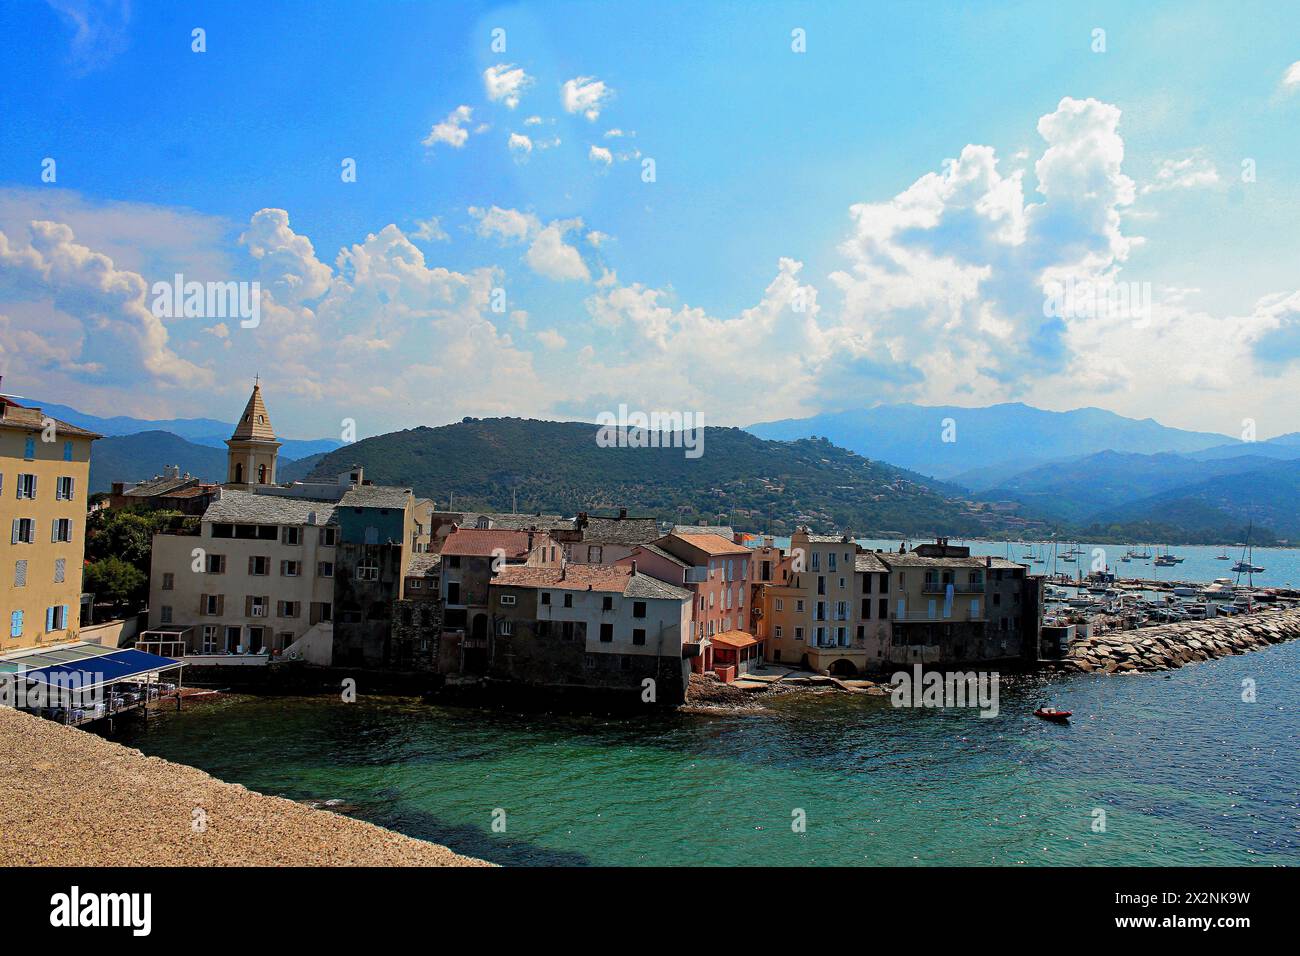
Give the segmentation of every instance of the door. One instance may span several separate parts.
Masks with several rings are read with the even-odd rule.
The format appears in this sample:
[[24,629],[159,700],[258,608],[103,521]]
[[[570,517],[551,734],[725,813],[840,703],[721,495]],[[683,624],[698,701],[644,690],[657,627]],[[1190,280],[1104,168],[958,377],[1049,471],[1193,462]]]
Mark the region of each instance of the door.
[[237,653],[240,647],[241,642],[242,630],[240,626],[227,626],[225,630],[226,635],[225,650],[229,653]]

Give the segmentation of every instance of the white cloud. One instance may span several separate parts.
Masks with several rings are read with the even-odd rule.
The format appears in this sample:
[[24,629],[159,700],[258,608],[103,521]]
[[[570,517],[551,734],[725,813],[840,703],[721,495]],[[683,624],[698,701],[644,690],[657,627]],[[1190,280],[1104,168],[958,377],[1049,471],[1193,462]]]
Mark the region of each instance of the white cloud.
[[[55,351],[42,350],[34,357],[71,363],[82,357],[82,368],[104,371],[121,381],[141,372],[156,384],[201,387],[212,384],[212,372],[178,356],[169,345],[169,330],[150,308],[149,283],[137,272],[118,269],[112,259],[76,241],[74,231],[66,224],[37,220],[29,224],[27,244],[15,245],[4,232],[0,232],[0,286],[16,301],[46,302],[74,323],[77,348],[61,342]],[[41,339],[53,340],[62,334],[48,319],[27,330]],[[99,361],[108,355],[116,359],[111,365]],[[26,336],[30,352],[36,340]]]
[[1166,190],[1202,188],[1217,185],[1221,180],[1214,163],[1197,152],[1180,159],[1166,158],[1159,163],[1154,180],[1143,185],[1141,190],[1143,194]]
[[521,158],[525,158],[532,152],[533,146],[532,140],[526,135],[512,132],[509,137],[508,142],[508,148],[511,153]]
[[1300,59],[1290,65],[1285,72],[1281,83],[1283,90],[1290,92],[1300,89]]
[[540,220],[533,214],[493,206],[485,210],[478,207],[469,207],[469,214],[478,221],[477,234],[486,237],[495,237],[504,242],[512,242],[523,241],[541,228]]
[[239,239],[259,265],[259,274],[263,286],[272,291],[280,303],[295,303],[319,297],[329,286],[331,275],[329,267],[316,258],[314,248],[308,237],[295,233],[290,227],[287,211],[267,207],[253,214],[249,226]]
[[615,92],[602,81],[589,76],[580,76],[566,81],[562,86],[561,99],[563,107],[567,112],[572,114],[581,112],[588,120],[594,122]]
[[449,241],[450,237],[442,227],[438,217],[431,217],[426,220],[416,220],[417,229],[411,235],[415,238],[425,241]]
[[434,125],[428,134],[422,142],[424,146],[431,148],[440,143],[444,143],[454,148],[459,149],[463,147],[468,139],[469,133],[463,126],[472,119],[472,108],[466,105],[461,105],[455,109],[442,121]]
[[581,219],[570,223],[552,222],[539,232],[525,255],[525,260],[534,271],[543,276],[560,281],[571,280],[590,281],[590,273],[578,250],[564,242],[565,232],[570,228],[581,228]]
[[483,74],[486,95],[491,102],[503,102],[510,110],[517,106],[524,91],[533,85],[534,81],[523,69],[512,64],[499,64],[487,68]]
[[589,159],[593,162],[601,163],[608,166],[613,162],[613,157],[610,150],[596,145],[592,145],[589,150]]
[[542,125],[543,121],[542,117],[535,115],[526,118],[524,122],[525,126],[531,126]]
[[536,338],[547,350],[556,351],[564,348],[567,344],[567,340],[560,333],[553,329],[545,329],[536,333]]

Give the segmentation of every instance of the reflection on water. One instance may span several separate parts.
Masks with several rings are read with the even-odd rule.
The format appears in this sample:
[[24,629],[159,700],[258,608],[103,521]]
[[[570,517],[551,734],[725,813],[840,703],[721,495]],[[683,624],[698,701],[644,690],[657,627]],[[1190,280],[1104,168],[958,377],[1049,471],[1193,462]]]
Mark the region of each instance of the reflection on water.
[[[1163,674],[1008,679],[1001,689],[1001,716],[983,720],[971,711],[895,710],[886,698],[790,695],[774,701],[768,716],[723,717],[671,714],[632,719],[507,713],[427,706],[408,699],[380,698],[347,705],[334,698],[238,698],[158,717],[124,732],[125,743],[267,793],[295,798],[343,799],[358,817],[506,865],[659,864],[1105,864],[1300,864],[1300,694],[1295,685],[1300,641]],[[1043,701],[1070,708],[1077,716],[1068,728],[1039,721],[1029,713]],[[1256,680],[1258,702],[1241,702],[1241,680]],[[794,833],[790,822],[800,809],[807,815],[807,832]],[[491,829],[495,809],[505,810],[506,832]],[[1092,831],[1097,810],[1105,810],[1106,832]]]

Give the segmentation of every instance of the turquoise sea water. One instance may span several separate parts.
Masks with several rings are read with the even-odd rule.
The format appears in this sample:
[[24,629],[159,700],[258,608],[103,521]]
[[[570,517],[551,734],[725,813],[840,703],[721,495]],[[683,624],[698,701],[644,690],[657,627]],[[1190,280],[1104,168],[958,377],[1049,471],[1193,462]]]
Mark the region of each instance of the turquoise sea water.
[[[1129,549],[1156,552],[1156,545],[1100,545],[1081,542],[1077,545],[1084,553],[1078,556],[1079,563],[1052,562],[1052,545],[1036,544],[1032,546],[1038,556],[1046,555],[1045,563],[1031,565],[1034,573],[1065,573],[1074,577],[1081,566],[1085,575],[1091,570],[1095,549],[1101,549],[1101,561],[1122,577],[1152,580],[1209,583],[1220,577],[1237,578],[1230,569],[1242,556],[1241,546],[1226,546],[1230,560],[1217,560],[1218,555],[1225,553],[1225,547],[1180,545],[1170,548],[1176,556],[1184,558],[1183,563],[1168,567],[1156,567],[1151,560],[1121,563],[1120,559]],[[1254,587],[1300,587],[1300,548],[1254,548],[1253,563],[1267,570],[1253,575]],[[972,555],[1005,557],[1017,562],[1030,563],[1024,556],[1031,546],[1023,543],[952,538],[951,543],[970,547]],[[859,539],[859,543],[868,548],[897,551],[900,539]],[[777,546],[788,549],[789,537],[775,538]],[[907,539],[909,548],[928,539]],[[1069,547],[1063,542],[1058,549],[1063,553]],[[1250,582],[1244,574],[1240,581],[1244,585]]]
[[[341,799],[355,816],[507,865],[767,864],[1300,865],[1300,641],[1163,674],[1023,678],[1001,684],[1000,717],[982,720],[974,711],[894,709],[886,697],[784,696],[766,716],[667,715],[627,718],[526,715],[424,705],[406,698],[363,698],[353,705],[330,698],[233,698],[151,718],[148,725],[123,732],[122,742],[264,792],[294,798]],[[1066,728],[1034,719],[1029,711],[1046,700],[1076,712]],[[1241,701],[1244,678],[1255,681],[1257,702]],[[505,810],[506,832],[492,832],[493,810]],[[806,833],[791,830],[797,810],[806,813]],[[1097,810],[1105,810],[1106,832],[1093,832]]]

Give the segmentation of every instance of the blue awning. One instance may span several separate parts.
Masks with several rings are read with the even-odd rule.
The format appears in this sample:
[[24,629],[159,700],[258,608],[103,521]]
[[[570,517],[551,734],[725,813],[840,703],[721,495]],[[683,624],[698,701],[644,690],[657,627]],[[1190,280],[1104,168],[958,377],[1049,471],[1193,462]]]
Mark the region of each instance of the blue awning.
[[70,687],[83,690],[164,670],[184,666],[182,661],[133,649],[122,649],[80,660],[40,667],[15,675],[29,681],[62,688]]

